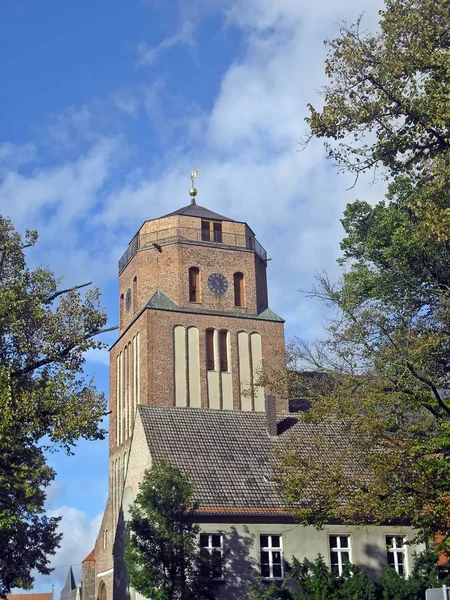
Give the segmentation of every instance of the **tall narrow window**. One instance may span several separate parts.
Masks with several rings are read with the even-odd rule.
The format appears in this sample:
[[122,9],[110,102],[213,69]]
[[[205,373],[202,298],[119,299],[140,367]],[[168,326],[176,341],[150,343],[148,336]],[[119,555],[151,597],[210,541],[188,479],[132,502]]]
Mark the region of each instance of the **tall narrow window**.
[[261,576],[265,579],[281,579],[284,575],[281,539],[281,535],[260,535],[260,554]]
[[132,302],[133,306],[133,312],[134,314],[137,310],[138,305],[137,300],[137,276],[135,276],[133,280],[133,293],[132,298],[133,298]]
[[228,332],[222,329],[219,333],[219,346],[220,368],[221,371],[228,371]]
[[120,326],[123,326],[124,307],[124,294],[121,294],[120,299],[119,313]]
[[215,370],[215,363],[214,340],[214,330],[209,328],[206,332],[206,350],[207,370]]
[[244,276],[241,272],[234,273],[234,288],[235,306],[242,307],[240,306],[245,306],[244,285]]
[[189,270],[189,300],[192,302],[199,302],[200,300],[199,272],[199,267],[191,267]]
[[205,241],[210,241],[210,222],[205,220],[202,220],[201,224],[202,232],[202,240]]
[[386,536],[386,542],[387,562],[390,567],[394,569],[398,575],[402,575],[406,574],[405,555],[406,554],[405,539],[403,536]]
[[219,534],[202,534],[200,536],[200,554],[203,560],[201,568],[203,576],[215,579],[221,579],[223,576],[222,568],[223,556],[223,537]]
[[222,243],[222,223],[220,222],[214,222],[213,225],[213,238],[214,242],[218,243]]
[[337,576],[343,576],[344,565],[351,564],[350,543],[350,537],[347,535],[329,535],[330,549],[330,560],[332,573]]

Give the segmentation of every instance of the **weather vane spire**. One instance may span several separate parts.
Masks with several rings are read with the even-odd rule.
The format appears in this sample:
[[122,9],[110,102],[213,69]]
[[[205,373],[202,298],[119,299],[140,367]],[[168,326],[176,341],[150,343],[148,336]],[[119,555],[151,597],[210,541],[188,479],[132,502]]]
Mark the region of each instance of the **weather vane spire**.
[[191,171],[191,178],[192,186],[189,192],[189,193],[191,197],[191,204],[196,204],[195,198],[197,194],[197,190],[194,186],[195,184],[195,180],[199,172],[199,168]]

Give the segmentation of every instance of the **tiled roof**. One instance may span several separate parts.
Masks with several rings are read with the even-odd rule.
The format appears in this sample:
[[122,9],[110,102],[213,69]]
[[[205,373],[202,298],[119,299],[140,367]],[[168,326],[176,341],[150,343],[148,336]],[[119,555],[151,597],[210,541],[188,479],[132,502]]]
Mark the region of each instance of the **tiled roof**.
[[280,317],[269,308],[267,308],[257,315],[251,315],[243,313],[225,312],[206,310],[201,309],[194,306],[190,307],[183,307],[178,305],[168,296],[160,290],[156,290],[147,303],[146,307],[152,309],[180,312],[185,312],[191,314],[204,314],[230,317],[235,317],[247,319],[252,319],[269,321],[284,322],[282,318]]
[[34,593],[12,594],[7,594],[7,600],[52,600],[52,592],[48,593]]
[[95,559],[95,549],[93,549],[86,557],[82,562],[84,563],[85,562],[94,561]]
[[190,204],[170,213],[164,215],[160,218],[177,215],[182,215],[210,219],[226,221],[233,221],[233,219],[226,217],[196,204]]
[[[284,505],[271,478],[271,463],[286,440],[296,445],[301,456],[316,451],[318,436],[322,439],[321,449],[324,468],[331,461],[341,460],[342,454],[343,425],[336,422],[325,424],[303,423],[292,415],[278,415],[278,436],[271,438],[267,434],[265,413],[173,407],[157,407],[140,405],[139,410],[151,456],[157,460],[167,460],[172,464],[189,473],[195,489],[196,498],[202,513],[265,514],[279,514],[283,512]],[[356,457],[354,464],[348,464],[350,469],[358,468]]]

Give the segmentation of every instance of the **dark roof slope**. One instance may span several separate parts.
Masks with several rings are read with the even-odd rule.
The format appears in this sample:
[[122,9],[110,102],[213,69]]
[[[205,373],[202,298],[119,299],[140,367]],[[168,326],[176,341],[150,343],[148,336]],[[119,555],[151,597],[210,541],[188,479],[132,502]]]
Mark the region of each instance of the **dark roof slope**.
[[[267,436],[266,413],[172,407],[141,406],[139,408],[150,453],[155,460],[167,460],[172,464],[189,473],[195,488],[195,495],[202,512],[281,514],[284,506],[274,483],[266,480],[265,476],[271,475],[270,463],[285,441],[298,442],[300,454],[314,452],[317,447],[316,440],[321,435],[327,439],[327,444],[320,446],[325,469],[329,461],[340,460],[342,451],[343,425],[336,422],[325,424],[302,423],[293,415],[278,415],[278,435],[275,439]],[[356,463],[348,468],[357,468]]]
[[164,218],[170,216],[178,215],[182,215],[202,218],[226,221],[235,221],[227,217],[214,212],[210,210],[196,204],[191,204],[170,213],[166,214],[158,218]]

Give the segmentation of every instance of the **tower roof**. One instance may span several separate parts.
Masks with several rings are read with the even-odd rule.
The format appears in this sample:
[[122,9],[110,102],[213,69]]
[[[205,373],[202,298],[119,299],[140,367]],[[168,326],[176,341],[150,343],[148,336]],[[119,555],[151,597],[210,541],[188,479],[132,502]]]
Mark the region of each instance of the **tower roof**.
[[210,210],[196,204],[190,204],[170,213],[164,215],[160,218],[177,215],[181,215],[188,216],[210,219],[226,221],[234,221],[234,220]]
[[71,600],[75,598],[76,592],[76,586],[74,577],[71,565],[69,569],[64,587],[61,592],[60,600]]

